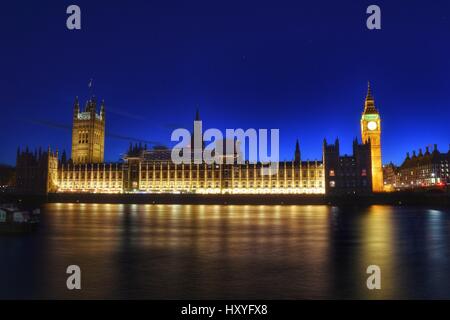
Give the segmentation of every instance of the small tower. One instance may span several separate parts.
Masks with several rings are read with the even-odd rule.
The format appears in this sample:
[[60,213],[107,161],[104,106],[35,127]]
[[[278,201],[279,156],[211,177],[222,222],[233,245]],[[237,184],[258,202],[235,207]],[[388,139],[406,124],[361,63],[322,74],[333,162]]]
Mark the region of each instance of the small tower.
[[294,163],[299,164],[301,160],[301,156],[299,144],[299,140],[297,138],[296,143],[296,145],[294,159]]
[[81,113],[78,98],[75,98],[72,134],[72,148],[71,157],[74,164],[87,163],[100,163],[104,161],[105,120],[105,106],[103,100],[101,106],[100,113],[97,113],[96,99],[94,96],[86,102],[85,110]]
[[199,108],[197,108],[196,111],[195,121],[201,121],[199,112]]
[[200,117],[199,109],[197,106],[194,123],[194,127],[192,132],[191,143],[191,149],[193,153],[198,152],[197,156],[201,156],[202,151],[203,153],[204,146],[203,135],[202,126],[198,127],[198,132],[196,132],[195,125],[196,122],[202,121]]
[[384,188],[382,163],[381,148],[381,119],[378,111],[375,105],[370,85],[370,83],[368,83],[367,93],[364,105],[364,110],[361,119],[361,130],[362,142],[366,143],[370,142],[372,170],[372,192],[382,192]]
[[75,99],[74,106],[74,111],[73,115],[74,119],[77,118],[78,115],[80,111],[79,103],[78,99],[78,95]]

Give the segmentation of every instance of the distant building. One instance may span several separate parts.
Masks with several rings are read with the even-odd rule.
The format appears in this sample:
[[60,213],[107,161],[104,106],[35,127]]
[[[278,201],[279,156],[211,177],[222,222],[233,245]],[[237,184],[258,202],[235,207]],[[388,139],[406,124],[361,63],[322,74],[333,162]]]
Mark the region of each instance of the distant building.
[[449,166],[450,160],[450,150],[445,153],[440,152],[435,143],[433,150],[431,153],[428,146],[424,154],[420,148],[418,154],[414,151],[411,157],[408,152],[404,161],[398,169],[397,177],[395,181],[395,188],[399,190],[406,189],[431,188],[443,188],[450,184]]
[[0,164],[0,192],[6,192],[10,191],[14,188],[15,184],[15,168],[11,166],[7,165],[4,165]]
[[395,191],[397,186],[399,182],[399,167],[395,166],[392,162],[388,164],[383,166],[383,171],[384,185],[385,191],[390,192]]

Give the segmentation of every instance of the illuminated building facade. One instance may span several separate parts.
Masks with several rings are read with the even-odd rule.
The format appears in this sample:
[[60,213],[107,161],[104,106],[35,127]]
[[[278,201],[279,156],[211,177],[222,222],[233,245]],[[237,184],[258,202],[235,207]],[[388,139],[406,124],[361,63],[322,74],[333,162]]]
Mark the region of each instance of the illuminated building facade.
[[275,174],[263,175],[262,171],[263,165],[259,163],[231,164],[196,164],[192,163],[176,164],[171,161],[171,150],[160,148],[150,150],[140,147],[134,148],[125,155],[123,163],[107,164],[85,164],[61,163],[58,172],[58,192],[120,193],[136,192],[141,193],[169,193],[236,194],[324,194],[325,186],[322,161],[302,161],[299,157],[299,148],[297,143],[296,158],[292,161],[278,162],[278,169]]
[[439,188],[445,189],[450,183],[450,174],[449,170],[450,158],[450,149],[445,153],[438,150],[437,145],[434,145],[433,151],[430,151],[429,147],[426,147],[424,154],[420,148],[418,154],[414,151],[411,157],[408,152],[404,161],[399,168],[395,168],[393,176],[388,182],[394,190],[399,190],[411,189],[432,188],[434,189]]
[[378,111],[375,105],[369,82],[364,108],[361,119],[361,130],[362,142],[365,143],[370,142],[371,150],[371,160],[372,182],[372,192],[382,192],[384,188],[383,177],[382,159],[381,150],[381,119]]
[[324,186],[323,166],[321,161],[280,162],[276,174],[262,175],[262,163],[230,164],[196,164],[192,163],[184,164],[175,164],[171,161],[149,161],[134,157],[125,159],[124,170],[124,191],[129,192],[172,193],[212,193],[249,194],[253,193],[274,194],[294,193],[305,194],[324,194]]
[[400,184],[399,183],[399,167],[398,167],[391,162],[391,163],[388,164],[383,166],[383,170],[384,188],[386,192],[390,192],[395,191],[395,187]]
[[[88,133],[90,128],[102,133],[100,138],[104,139],[104,108],[103,104],[99,115],[95,114],[95,101],[90,100],[87,105],[84,115],[80,116],[77,100],[74,108],[73,149],[72,154],[78,156],[74,161],[60,162],[57,177],[57,192],[121,193],[135,192],[142,193],[205,193],[218,194],[222,193],[239,194],[265,193],[270,194],[283,193],[302,194],[323,194],[325,190],[322,161],[301,161],[299,143],[297,142],[293,161],[278,163],[278,169],[275,174],[263,175],[261,163],[251,163],[239,164],[235,160],[233,164],[196,164],[192,163],[176,164],[171,161],[171,150],[163,147],[157,147],[151,150],[141,146],[131,146],[123,159],[123,163],[100,163],[96,161],[86,161],[92,158],[87,151],[92,149],[90,139],[93,135],[92,132],[85,138],[80,139],[80,133]],[[93,159],[103,159],[103,148],[94,148]],[[197,111],[195,120],[199,122],[200,118]]]
[[[189,193],[212,194],[348,194],[370,193],[372,189],[372,169],[381,170],[380,121],[378,112],[375,108],[369,87],[361,125],[363,139],[363,143],[353,142],[353,156],[339,156],[339,140],[333,146],[324,142],[322,161],[302,160],[299,144],[297,140],[292,161],[277,162],[277,170],[264,174],[267,165],[238,161],[239,153],[222,157],[235,157],[231,164],[211,164],[190,162],[182,164],[176,164],[171,161],[171,150],[164,147],[156,147],[150,150],[145,146],[131,146],[121,162],[111,163],[104,163],[105,117],[105,107],[103,101],[98,114],[95,98],[90,99],[86,104],[84,111],[80,110],[78,99],[75,100],[73,118],[72,141],[72,158],[67,160],[65,155],[58,160],[58,153],[48,153],[31,161],[29,152],[18,155],[17,177],[18,185],[17,191],[23,193]],[[201,120],[197,110],[196,121]],[[203,141],[199,147],[204,148]],[[373,155],[377,158],[374,162]],[[382,177],[382,173],[377,176]]]
[[119,163],[75,164],[70,162],[60,164],[57,178],[58,184],[57,192],[105,193],[119,193],[123,192],[123,164]]
[[104,159],[105,129],[105,108],[103,100],[100,109],[100,113],[97,113],[97,103],[95,97],[93,97],[87,101],[84,111],[80,110],[78,99],[77,97],[74,104],[72,137],[72,150],[71,157],[74,164],[83,164],[102,163]]

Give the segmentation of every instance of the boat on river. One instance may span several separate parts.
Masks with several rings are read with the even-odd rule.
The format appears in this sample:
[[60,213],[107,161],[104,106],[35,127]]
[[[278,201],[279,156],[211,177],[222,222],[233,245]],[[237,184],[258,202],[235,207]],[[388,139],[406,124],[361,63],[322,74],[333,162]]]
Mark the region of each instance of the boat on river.
[[29,210],[19,209],[16,205],[12,204],[0,204],[0,234],[5,234],[24,233],[33,231],[39,223],[40,209]]

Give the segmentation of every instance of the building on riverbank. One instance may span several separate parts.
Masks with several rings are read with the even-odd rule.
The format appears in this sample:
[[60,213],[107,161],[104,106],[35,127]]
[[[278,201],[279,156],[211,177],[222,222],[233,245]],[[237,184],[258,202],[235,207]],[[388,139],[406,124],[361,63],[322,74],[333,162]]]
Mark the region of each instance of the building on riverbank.
[[43,151],[40,149],[33,152],[28,149],[28,147],[24,150],[17,149],[16,168],[16,180],[15,187],[18,192],[25,194],[46,194],[50,192],[57,192],[59,189],[58,174],[59,156],[58,151],[52,151],[49,146],[48,151]]
[[409,152],[408,152],[404,161],[400,166],[391,168],[390,179],[386,183],[391,184],[395,190],[420,189],[443,189],[450,185],[450,174],[449,170],[450,158],[450,149],[446,152],[440,152],[436,144],[434,144],[432,152],[428,146],[425,148],[425,152],[420,148],[417,154],[414,150],[411,157]]
[[356,138],[353,142],[353,154],[341,156],[339,141],[337,138],[334,144],[329,144],[325,139],[323,143],[323,153],[326,189],[326,195],[368,194],[372,193],[371,154],[371,147],[370,142],[359,144]]
[[[367,194],[373,191],[372,172],[374,167],[379,178],[379,163],[381,163],[380,126],[380,119],[378,111],[374,105],[372,94],[369,86],[361,122],[361,131],[362,143],[353,142],[353,155],[340,155],[338,139],[334,145],[324,142],[322,160],[306,160],[301,157],[300,145],[297,140],[292,160],[278,162],[267,172],[268,164],[237,161],[229,163],[197,163],[191,162],[176,164],[171,159],[171,149],[159,147],[149,149],[145,146],[131,146],[120,162],[110,163],[104,162],[105,118],[106,113],[103,101],[98,112],[95,98],[88,99],[85,110],[81,110],[77,98],[73,107],[72,156],[69,160],[64,156],[60,158],[58,152],[39,152],[33,155],[28,149],[17,154],[17,192],[23,193],[168,193],[231,194]],[[200,118],[198,111],[195,118],[198,122]],[[376,156],[374,164],[372,154]],[[234,154],[235,161],[239,155]]]

